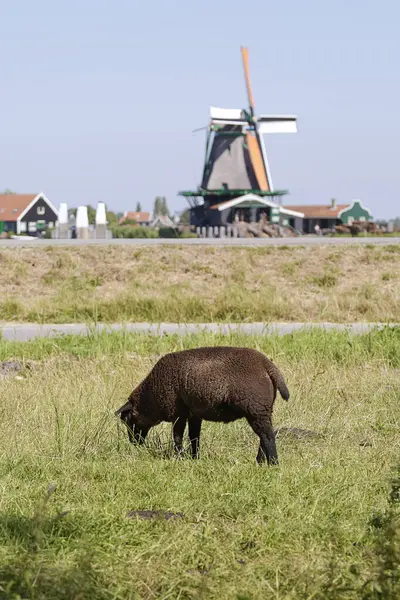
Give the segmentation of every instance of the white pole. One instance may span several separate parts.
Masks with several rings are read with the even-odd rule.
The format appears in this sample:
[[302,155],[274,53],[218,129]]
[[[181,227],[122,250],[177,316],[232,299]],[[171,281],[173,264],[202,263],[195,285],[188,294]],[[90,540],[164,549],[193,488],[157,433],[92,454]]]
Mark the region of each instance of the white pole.
[[58,235],[59,239],[68,239],[69,226],[68,215],[68,210],[67,203],[60,203],[58,222]]
[[88,226],[89,228],[88,217],[87,206],[79,206],[77,210],[76,223],[77,238],[84,239],[88,239]]
[[106,239],[107,226],[106,211],[105,203],[99,202],[97,206],[96,213],[95,223],[96,223],[95,237],[97,238]]

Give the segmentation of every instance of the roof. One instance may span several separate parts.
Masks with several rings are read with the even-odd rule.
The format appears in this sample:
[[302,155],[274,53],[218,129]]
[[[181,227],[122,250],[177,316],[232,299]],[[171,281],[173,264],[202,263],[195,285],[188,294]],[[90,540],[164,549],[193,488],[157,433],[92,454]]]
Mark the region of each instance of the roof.
[[282,213],[282,214],[294,217],[304,218],[304,213],[291,209],[290,209],[287,207],[280,206],[280,213]]
[[339,218],[348,211],[351,211],[357,205],[363,211],[364,211],[369,214],[369,215],[372,219],[372,214],[369,209],[365,206],[363,204],[360,200],[356,199],[354,199],[349,205],[344,207],[339,213]]
[[151,222],[151,226],[153,227],[159,224],[160,225],[166,227],[174,227],[174,223],[173,222],[170,218],[171,217],[163,215],[159,215]]
[[211,210],[217,210],[222,211],[239,205],[248,206],[252,205],[255,206],[265,206],[275,208],[279,206],[270,200],[271,199],[261,197],[251,193],[221,203],[215,204],[210,207]]
[[150,221],[150,214],[151,213],[147,212],[127,211],[129,212],[125,212],[124,216],[119,220],[119,224],[121,224],[127,220],[133,220],[137,222],[137,223]]
[[349,204],[338,204],[333,208],[331,204],[327,205],[299,205],[285,206],[281,208],[283,208],[303,213],[305,218],[338,218],[339,213],[344,209],[348,208]]
[[16,221],[25,210],[36,198],[39,194],[0,194],[0,221]]

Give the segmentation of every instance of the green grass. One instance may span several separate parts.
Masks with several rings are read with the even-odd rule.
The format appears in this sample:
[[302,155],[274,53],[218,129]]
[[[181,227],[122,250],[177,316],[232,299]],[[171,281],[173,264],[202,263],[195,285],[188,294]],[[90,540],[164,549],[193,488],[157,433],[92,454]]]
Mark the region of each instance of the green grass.
[[400,321],[400,243],[385,246],[309,247],[269,246],[254,248],[204,247],[175,247],[139,248],[104,246],[81,248],[63,248],[53,247],[0,249],[0,321],[9,322],[67,323],[92,321],[109,322],[227,322],[274,321],[321,322]]
[[[32,368],[0,382],[0,598],[58,599],[195,598],[249,599],[399,598],[400,539],[397,472],[400,444],[400,328],[358,336],[312,330],[281,337],[226,336],[207,334],[181,337],[115,333],[17,343],[0,341],[0,361],[14,358],[30,364]],[[112,414],[160,356],[167,351],[207,344],[245,345],[258,348],[274,358],[287,379],[291,397],[287,404],[277,397],[274,425],[303,427],[320,433],[322,437],[305,441],[278,437],[279,468],[258,467],[254,462],[258,444],[249,426],[241,421],[228,425],[204,423],[201,460],[171,458],[171,427],[165,423],[152,430],[146,448],[130,447],[125,430]],[[183,518],[171,521],[130,519],[125,515],[134,508],[183,512]]]

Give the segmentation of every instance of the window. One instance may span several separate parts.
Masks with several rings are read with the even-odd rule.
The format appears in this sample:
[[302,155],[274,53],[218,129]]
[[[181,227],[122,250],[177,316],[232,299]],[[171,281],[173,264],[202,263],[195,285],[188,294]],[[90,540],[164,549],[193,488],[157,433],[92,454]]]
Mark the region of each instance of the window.
[[28,225],[28,231],[31,232],[35,232],[36,230],[36,222],[29,222]]
[[27,231],[27,223],[25,221],[21,221],[20,224],[20,232],[23,233]]
[[45,207],[43,206],[38,206],[37,209],[37,214],[40,215],[44,215],[45,213]]

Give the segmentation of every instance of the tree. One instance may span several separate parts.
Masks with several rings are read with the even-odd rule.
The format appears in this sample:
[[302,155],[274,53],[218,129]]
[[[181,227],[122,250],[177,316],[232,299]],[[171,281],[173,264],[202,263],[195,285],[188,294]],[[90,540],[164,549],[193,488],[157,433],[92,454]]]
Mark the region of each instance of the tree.
[[184,225],[189,225],[190,223],[190,214],[189,209],[186,209],[181,213],[180,218],[180,223]]
[[153,214],[154,218],[155,218],[161,215],[162,198],[158,196],[155,199],[154,203]]
[[88,219],[89,224],[94,225],[96,221],[95,222],[96,216],[96,209],[94,209],[91,205],[87,205]]
[[16,194],[16,192],[8,188],[6,188],[3,193],[4,194]]
[[142,210],[141,204],[138,200],[136,207],[136,212],[141,212]]
[[[88,220],[89,224],[95,224],[96,211],[91,205],[87,205]],[[71,208],[69,209],[68,210],[68,216],[69,216],[73,215],[76,219],[77,212],[77,208]]]
[[161,214],[164,216],[169,216],[169,211],[168,209],[166,197],[162,197],[161,208]]
[[169,211],[168,209],[166,197],[162,197],[158,196],[155,198],[154,205],[153,214],[155,219],[158,216],[169,216]]
[[[112,211],[107,211],[106,209],[106,218],[109,225],[115,225],[118,223],[119,219],[118,215],[116,214]],[[123,216],[123,214],[120,215]]]

